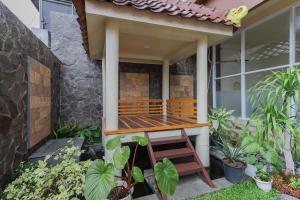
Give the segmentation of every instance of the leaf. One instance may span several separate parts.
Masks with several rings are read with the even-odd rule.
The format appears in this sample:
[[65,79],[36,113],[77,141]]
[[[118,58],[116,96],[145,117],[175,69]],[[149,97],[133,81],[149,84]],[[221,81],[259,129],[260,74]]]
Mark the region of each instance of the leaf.
[[120,146],[122,142],[121,139],[125,137],[123,136],[116,136],[116,137],[109,140],[108,141],[106,144],[106,148],[109,150],[111,150],[111,151],[115,149],[115,148]]
[[141,146],[147,146],[148,142],[148,139],[144,137],[140,136],[133,136],[132,139],[132,141],[136,142]]
[[140,168],[135,166],[132,168],[132,176],[135,182],[137,183],[144,182],[144,176]]
[[257,158],[253,155],[250,155],[248,156],[244,159],[247,164],[252,164],[252,165],[256,163],[257,162]]
[[157,162],[154,168],[155,178],[157,182],[158,187],[162,193],[168,196],[170,196],[174,194],[176,189],[176,187],[179,181],[179,178],[178,173],[174,164],[169,160],[165,158],[164,158],[162,162]]
[[254,142],[255,143],[252,143],[248,145],[244,148],[244,152],[249,153],[255,153],[259,152],[260,148],[260,145],[259,144]]
[[84,191],[84,195],[87,200],[105,200],[113,187],[115,181],[114,177],[115,175],[115,171],[114,167],[111,163],[106,165],[105,165],[104,161],[100,160],[97,160],[92,163],[90,167],[87,171],[85,180]]
[[115,151],[113,155],[113,159],[115,167],[118,169],[123,169],[129,158],[130,154],[130,148],[127,146],[123,147],[118,147]]
[[275,166],[277,167],[281,167],[282,165],[282,161],[280,157],[277,152],[273,149],[269,149],[266,151],[261,152],[262,157],[269,163],[270,163]]

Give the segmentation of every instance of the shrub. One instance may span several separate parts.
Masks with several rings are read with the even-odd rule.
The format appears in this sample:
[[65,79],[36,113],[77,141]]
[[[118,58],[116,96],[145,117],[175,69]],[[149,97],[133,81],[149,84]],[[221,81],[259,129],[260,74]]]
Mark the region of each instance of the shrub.
[[54,159],[58,160],[62,160],[60,163],[50,168],[47,164],[48,159],[53,156],[49,155],[43,160],[38,162],[36,166],[27,168],[21,170],[22,172],[14,181],[7,186],[3,193],[3,199],[41,200],[47,199],[58,200],[67,200],[73,198],[79,198],[83,196],[83,187],[85,179],[85,174],[87,170],[91,164],[91,161],[86,161],[77,163],[74,158],[74,156],[78,156],[82,152],[74,147],[71,147],[62,149],[58,155],[54,156]]

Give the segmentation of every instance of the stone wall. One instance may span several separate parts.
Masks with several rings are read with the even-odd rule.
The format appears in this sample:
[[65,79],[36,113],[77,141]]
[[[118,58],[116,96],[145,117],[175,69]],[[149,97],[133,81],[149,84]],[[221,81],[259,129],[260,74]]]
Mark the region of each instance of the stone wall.
[[60,61],[52,53],[26,26],[19,21],[17,17],[0,2],[0,187],[9,179],[9,175],[13,168],[17,166],[27,153],[28,149],[28,121],[27,117],[28,105],[28,57],[30,56],[44,65],[50,68],[52,76],[51,79],[51,115],[52,129],[57,121],[59,113],[59,103],[60,99],[59,82],[58,83],[59,75]]
[[82,38],[79,25],[75,17],[77,16],[58,13],[51,13],[51,26],[50,30],[51,34],[51,48],[52,50],[62,62],[60,85],[61,85],[61,97],[60,118],[64,121],[68,121],[77,120],[82,126],[94,124],[101,126],[102,112],[102,77],[101,62],[94,62],[89,59],[82,45]]
[[[193,76],[193,93],[194,97],[192,98],[196,98],[196,56],[193,56],[186,59],[184,59],[176,63],[171,66],[170,67],[170,76],[175,75],[188,75]],[[171,85],[173,83],[170,83],[170,87]],[[172,92],[171,90],[170,95]]]
[[149,98],[152,99],[161,99],[162,97],[162,66],[160,65],[145,64],[129,63],[125,63],[121,62],[119,65],[119,70],[120,72],[137,73],[148,73],[149,75]]

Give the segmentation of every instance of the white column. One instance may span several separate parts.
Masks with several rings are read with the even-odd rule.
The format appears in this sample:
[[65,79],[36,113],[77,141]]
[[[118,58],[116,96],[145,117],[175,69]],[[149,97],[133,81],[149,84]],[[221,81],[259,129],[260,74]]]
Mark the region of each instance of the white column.
[[[207,107],[208,109],[207,100],[207,92],[208,94],[207,87],[207,50],[208,46],[207,41],[207,37],[205,36],[198,41],[197,42],[197,62],[196,66],[197,72],[197,122],[200,123],[207,123],[207,114],[208,112]],[[196,143],[195,147],[196,151],[199,156],[205,167],[209,167],[209,128],[207,127],[202,127],[200,133],[196,137]]]
[[[102,64],[102,106],[103,110],[102,119],[102,133],[104,133],[106,125],[106,69],[105,65],[106,65],[105,53],[103,53]],[[105,140],[105,134],[102,134],[102,141],[104,142]],[[102,143],[104,144],[106,143]]]
[[105,100],[106,106],[106,130],[118,130],[118,99],[119,65],[119,31],[118,24],[111,22],[107,22],[106,27],[106,41],[105,48],[106,62],[105,67],[106,65],[106,85],[105,83],[106,89],[106,102]]
[[163,111],[163,115],[167,115],[167,107],[166,100],[169,99],[169,60],[164,60],[163,65],[163,81],[162,88],[163,86],[162,95],[164,103]]

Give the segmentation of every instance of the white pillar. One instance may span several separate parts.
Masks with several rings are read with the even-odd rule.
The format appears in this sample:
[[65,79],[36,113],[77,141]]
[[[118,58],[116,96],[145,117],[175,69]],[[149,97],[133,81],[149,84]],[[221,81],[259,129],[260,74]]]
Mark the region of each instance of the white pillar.
[[106,130],[118,130],[118,99],[119,65],[119,31],[118,24],[111,22],[107,22],[106,27],[106,42],[105,46],[106,64],[105,63],[106,69],[106,102],[105,100],[106,106]]
[[[208,109],[207,100],[207,92],[208,94],[207,87],[207,50],[208,46],[207,42],[207,38],[206,36],[197,41],[197,65],[196,63],[197,75],[197,122],[200,123],[207,123],[207,114],[208,112],[207,107]],[[196,137],[196,143],[195,147],[196,151],[199,156],[205,167],[209,167],[209,128],[207,127],[202,127],[200,133]]]
[[[102,119],[102,133],[104,133],[106,125],[106,66],[105,68],[106,63],[105,54],[103,53],[104,54],[102,60],[102,106],[103,110]],[[105,140],[105,134],[102,134],[102,141],[104,142]],[[104,144],[106,143],[102,143]]]
[[162,88],[163,86],[162,95],[164,103],[163,111],[163,115],[167,115],[167,105],[166,100],[169,99],[169,60],[164,60],[163,65],[163,81]]

